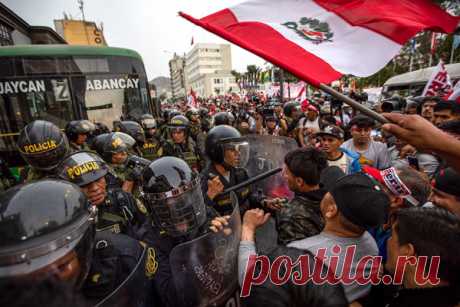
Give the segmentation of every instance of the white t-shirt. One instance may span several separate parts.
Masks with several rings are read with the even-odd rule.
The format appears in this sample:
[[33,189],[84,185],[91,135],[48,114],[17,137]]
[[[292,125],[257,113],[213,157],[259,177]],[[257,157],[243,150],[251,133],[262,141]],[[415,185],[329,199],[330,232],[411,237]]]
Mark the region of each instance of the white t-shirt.
[[348,169],[348,161],[347,157],[343,152],[341,156],[339,159],[333,160],[329,160],[328,158],[328,165],[331,166],[336,166],[340,168],[343,172],[347,173]]

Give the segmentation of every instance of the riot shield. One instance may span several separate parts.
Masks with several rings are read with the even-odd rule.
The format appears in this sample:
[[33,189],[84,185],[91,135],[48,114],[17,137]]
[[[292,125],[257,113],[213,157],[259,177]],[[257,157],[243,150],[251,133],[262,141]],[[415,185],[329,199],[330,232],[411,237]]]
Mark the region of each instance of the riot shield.
[[238,269],[237,264],[238,250],[241,232],[241,220],[239,212],[238,202],[236,196],[232,193],[231,197],[235,208],[230,218],[228,227],[223,231],[216,233],[210,232],[194,240],[178,245],[171,251],[170,258],[170,262],[172,274],[181,306],[199,307],[212,306],[226,306],[230,300],[234,299],[234,294],[238,288]]
[[146,276],[145,270],[146,264],[150,259],[149,249],[144,247],[141,257],[135,267],[125,280],[111,293],[106,297],[95,305],[95,307],[143,307],[149,305],[148,298],[152,291],[150,282]]
[[[254,176],[272,169],[284,166],[284,158],[287,153],[299,147],[294,139],[286,137],[265,135],[246,135],[250,148],[250,155],[247,169],[250,177]],[[263,192],[265,196],[271,198],[282,197],[291,199],[293,195],[283,177],[282,172],[254,184],[253,188],[257,191]]]

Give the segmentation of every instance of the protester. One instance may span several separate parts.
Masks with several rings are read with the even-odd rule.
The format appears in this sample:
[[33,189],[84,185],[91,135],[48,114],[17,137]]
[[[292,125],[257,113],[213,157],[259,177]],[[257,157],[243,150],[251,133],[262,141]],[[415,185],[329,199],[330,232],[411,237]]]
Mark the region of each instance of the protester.
[[[367,300],[361,301],[361,305],[374,307],[385,306],[432,306],[449,307],[458,306],[459,299],[458,290],[460,271],[460,262],[459,253],[454,251],[460,250],[460,220],[448,211],[436,208],[410,208],[396,211],[392,218],[392,234],[388,242],[388,260],[385,267],[392,275],[398,270],[402,270],[402,287],[393,287],[380,284],[373,288]],[[432,262],[435,257],[439,257],[439,269],[436,274],[439,279],[439,284],[420,283],[420,271],[416,272],[419,261],[407,262],[402,266],[397,257],[426,257],[426,267]],[[435,273],[430,268],[430,274],[432,278]],[[424,275],[428,273],[426,268]]]
[[[366,229],[379,226],[386,220],[390,200],[378,182],[363,174],[356,174],[343,177],[336,182],[325,196],[321,202],[321,212],[325,221],[325,228],[320,234],[301,240],[292,242],[287,246],[308,250],[315,254],[321,249],[325,249],[327,258],[335,254],[339,256],[339,265],[335,273],[341,272],[345,265],[351,265],[352,271],[356,271],[359,259],[365,256],[378,256],[378,248],[375,241]],[[349,303],[367,295],[370,290],[370,285],[360,285],[355,281],[350,284],[344,284],[345,293]],[[346,248],[354,245],[356,249],[351,264],[344,263]],[[365,274],[370,272],[371,267],[368,263],[363,269]],[[340,251],[333,251],[334,246],[340,246]]]
[[433,181],[433,192],[431,196],[431,200],[433,204],[437,206],[445,209],[456,215],[460,218],[460,174],[451,168],[450,168],[440,170],[436,176]]
[[306,148],[292,151],[285,156],[284,177],[290,190],[296,194],[293,199],[280,207],[276,207],[268,202],[268,207],[279,209],[276,213],[276,218],[278,234],[278,243],[282,245],[286,245],[292,241],[298,240],[318,234],[322,231],[324,224],[320,209],[320,203],[326,192],[319,187],[321,171],[327,167],[326,155],[322,152],[313,148]]
[[434,106],[433,111],[433,115],[432,120],[433,124],[439,127],[440,125],[449,121],[455,120],[459,120],[460,118],[460,105],[458,104],[454,101],[440,101]]
[[435,96],[428,96],[426,97],[422,97],[420,101],[420,115],[424,118],[429,121],[433,121],[434,108],[440,100],[440,98]]
[[349,170],[347,155],[342,151],[340,146],[343,144],[344,137],[344,133],[342,129],[336,126],[331,125],[324,127],[324,129],[316,134],[320,141],[320,148],[327,154],[328,164],[330,166],[336,166],[342,169],[343,172],[347,173]]
[[380,142],[373,141],[371,138],[371,131],[375,124],[374,120],[364,115],[358,115],[351,120],[349,125],[352,137],[353,138],[342,144],[342,148],[349,151],[356,152],[360,154],[359,162],[362,164],[372,166],[379,169],[384,169],[390,167],[390,157],[386,145]]

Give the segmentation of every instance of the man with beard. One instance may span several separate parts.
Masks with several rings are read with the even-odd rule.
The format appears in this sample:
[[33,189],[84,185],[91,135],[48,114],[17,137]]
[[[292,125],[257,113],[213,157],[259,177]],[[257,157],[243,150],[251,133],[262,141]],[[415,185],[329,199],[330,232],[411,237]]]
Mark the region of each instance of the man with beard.
[[371,138],[371,132],[374,125],[374,120],[364,115],[358,115],[351,120],[349,125],[352,137],[353,138],[342,144],[341,148],[360,154],[360,158],[359,161],[361,165],[368,165],[380,169],[384,169],[390,167],[390,156],[387,147],[384,143],[373,141]]

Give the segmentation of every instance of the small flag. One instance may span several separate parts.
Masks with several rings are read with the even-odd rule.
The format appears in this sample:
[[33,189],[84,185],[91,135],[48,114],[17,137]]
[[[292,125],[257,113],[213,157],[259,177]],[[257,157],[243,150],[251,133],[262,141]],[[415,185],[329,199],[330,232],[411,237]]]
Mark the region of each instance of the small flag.
[[434,55],[436,51],[437,47],[437,33],[433,32],[431,38],[431,44],[430,51],[432,55]]
[[444,64],[441,59],[439,63],[436,67],[424,89],[422,96],[435,96],[444,97],[451,94],[452,90],[452,83]]

